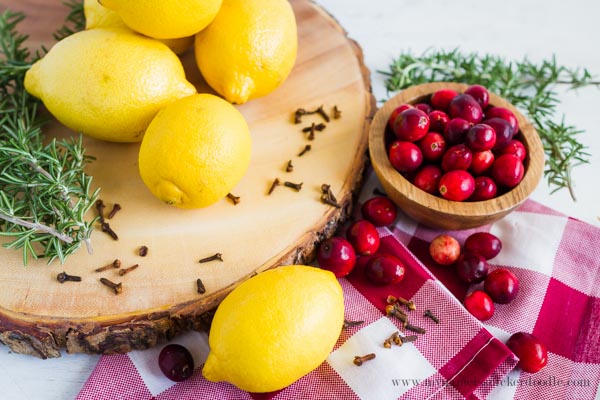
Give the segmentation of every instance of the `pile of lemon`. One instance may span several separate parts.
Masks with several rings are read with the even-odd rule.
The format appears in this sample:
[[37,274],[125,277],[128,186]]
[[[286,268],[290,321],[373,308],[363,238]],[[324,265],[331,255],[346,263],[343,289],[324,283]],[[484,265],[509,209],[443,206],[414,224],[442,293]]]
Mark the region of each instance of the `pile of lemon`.
[[[41,99],[51,114],[68,128],[97,139],[116,142],[140,142],[139,169],[142,180],[152,193],[162,201],[183,208],[205,207],[222,199],[242,178],[249,167],[252,143],[248,126],[243,116],[234,106],[271,93],[287,78],[295,63],[297,48],[297,32],[294,12],[286,0],[85,0],[86,29],[60,41],[28,71],[24,82],[28,92]],[[178,54],[190,48],[194,47],[197,65],[205,80],[220,96],[197,93],[196,87],[187,80]]]

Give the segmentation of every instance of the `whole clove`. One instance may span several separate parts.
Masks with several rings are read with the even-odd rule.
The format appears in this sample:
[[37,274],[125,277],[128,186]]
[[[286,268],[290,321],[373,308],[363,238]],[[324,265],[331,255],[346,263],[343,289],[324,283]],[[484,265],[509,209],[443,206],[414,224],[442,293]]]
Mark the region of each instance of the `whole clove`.
[[143,257],[147,256],[149,250],[147,246],[143,245],[139,248],[138,252],[139,256]]
[[110,212],[107,217],[108,219],[112,219],[118,211],[122,209],[120,205],[121,204],[115,203],[113,206],[112,210]]
[[104,285],[110,288],[114,291],[115,294],[120,294],[122,291],[123,290],[122,285],[121,283],[115,283],[105,278],[100,278],[100,282]]
[[292,172],[294,168],[293,163],[292,165],[292,160],[289,160],[286,167],[286,172]]
[[311,150],[311,145],[307,144],[303,149],[298,155],[300,157],[307,153],[307,152]]
[[215,253],[214,255],[200,259],[199,262],[200,263],[204,263],[218,260],[219,261],[223,262],[222,254],[220,253]]
[[284,184],[284,186],[291,188],[297,191],[300,191],[302,188],[303,183],[295,183],[287,181],[285,181]]
[[119,270],[119,275],[122,276],[123,276],[136,269],[139,267],[139,264],[136,264],[132,266],[124,269]]
[[197,292],[200,294],[204,294],[206,291],[205,287],[201,279],[199,277],[196,282],[197,286]]
[[118,268],[120,268],[121,264],[121,262],[119,259],[115,259],[112,263],[106,265],[95,269],[95,272],[101,272],[105,271],[109,269]]
[[240,197],[238,196],[233,195],[232,193],[228,193],[226,197],[232,201],[234,205],[237,205],[240,201]]
[[118,236],[110,226],[109,223],[105,222],[102,222],[101,225],[101,230],[106,233],[110,236],[115,240],[118,240]]
[[353,362],[355,365],[360,366],[365,362],[373,359],[377,357],[376,356],[374,353],[370,353],[363,356],[355,356]]
[[83,279],[79,276],[69,275],[65,272],[63,271],[57,275],[57,281],[61,283],[63,283],[67,281],[78,282],[79,282]]
[[268,195],[272,194],[272,193],[276,187],[280,185],[280,182],[278,178],[275,178],[270,187],[268,191]]

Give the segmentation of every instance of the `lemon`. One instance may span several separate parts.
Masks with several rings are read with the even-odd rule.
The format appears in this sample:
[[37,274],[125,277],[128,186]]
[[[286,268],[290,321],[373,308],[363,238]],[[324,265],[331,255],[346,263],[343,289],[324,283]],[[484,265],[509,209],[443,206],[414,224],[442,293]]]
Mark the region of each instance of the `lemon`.
[[142,180],[152,193],[162,201],[183,208],[195,208],[206,207],[225,197],[244,176],[249,166],[252,146],[249,128],[242,114],[231,104],[219,97],[209,94],[197,94],[176,101],[168,105],[153,119],[146,132],[139,151],[139,169]]
[[232,103],[241,104],[251,99],[269,94],[283,83],[293,68],[297,53],[297,27],[293,10],[287,0],[224,0],[220,11],[209,26],[196,35],[195,44],[196,61],[201,72],[208,84],[217,92]]
[[213,319],[209,335],[210,352],[202,371],[205,378],[210,381],[227,381],[248,392],[268,392],[284,388],[316,368],[325,360],[332,350],[340,334],[344,318],[344,306],[342,289],[332,272],[299,264],[281,267],[261,273],[242,283],[229,294],[218,307]]
[[25,87],[30,94],[41,99],[46,107],[61,123],[75,131],[103,140],[119,142],[133,142],[140,141],[147,126],[160,109],[174,100],[196,93],[195,87],[186,80],[182,64],[177,56],[165,45],[153,39],[147,38],[126,29],[106,28],[86,30],[76,33],[60,41],[40,60],[33,65],[25,76]]
[[100,0],[103,6],[117,12],[127,26],[140,33],[158,39],[164,39],[179,38],[193,35],[205,28],[213,19],[221,7],[221,0]]
[[[116,27],[117,28],[127,28],[127,26],[116,12],[105,7],[100,4],[99,0],[84,0],[83,6],[86,25],[85,28],[87,29]],[[186,37],[170,39],[163,39],[159,40],[168,46],[171,50],[177,54],[181,54],[191,47],[195,37],[192,35]]]

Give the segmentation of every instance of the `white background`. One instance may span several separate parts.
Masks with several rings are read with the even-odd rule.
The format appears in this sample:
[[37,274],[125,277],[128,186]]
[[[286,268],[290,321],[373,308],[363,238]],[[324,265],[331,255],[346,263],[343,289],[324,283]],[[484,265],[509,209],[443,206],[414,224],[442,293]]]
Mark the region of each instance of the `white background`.
[[[600,2],[596,0],[510,0],[503,1],[475,0],[442,1],[438,0],[318,0],[318,4],[331,13],[354,40],[362,47],[367,65],[372,73],[373,92],[379,101],[389,97],[384,88],[383,76],[376,71],[386,70],[394,58],[405,50],[417,55],[431,48],[453,49],[459,47],[462,51],[494,54],[513,60],[521,60],[525,56],[534,61],[541,61],[555,55],[558,63],[570,67],[586,67],[600,81],[600,52],[597,45],[600,40]],[[572,92],[559,89],[559,112],[564,115],[567,122],[585,131],[579,138],[591,155],[590,164],[577,167],[573,172],[577,202],[573,202],[565,189],[550,196],[550,191],[544,179],[532,198],[546,205],[600,227],[599,179],[600,170],[600,87],[591,87]],[[98,356],[80,355],[64,355],[61,359],[39,360],[29,356],[11,354],[6,347],[0,345],[0,398],[4,400],[74,399],[98,360]]]

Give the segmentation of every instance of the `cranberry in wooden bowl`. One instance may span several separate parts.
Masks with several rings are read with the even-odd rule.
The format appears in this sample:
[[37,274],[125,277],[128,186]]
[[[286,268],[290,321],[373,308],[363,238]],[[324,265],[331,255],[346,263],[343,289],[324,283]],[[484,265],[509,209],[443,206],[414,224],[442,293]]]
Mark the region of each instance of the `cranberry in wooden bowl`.
[[[500,179],[496,193],[491,193],[493,197],[474,194],[465,199],[471,190],[468,184],[463,186],[455,201],[452,196],[444,198],[441,193],[429,193],[421,189],[412,182],[419,170],[401,174],[390,162],[389,151],[391,144],[406,138],[399,138],[389,126],[392,114],[400,105],[431,104],[433,112],[439,110],[431,100],[433,94],[439,91],[453,91],[462,96],[469,89],[470,85],[456,83],[440,82],[415,86],[404,90],[389,100],[378,110],[371,124],[369,135],[369,147],[371,162],[378,177],[387,194],[399,207],[405,213],[420,223],[437,229],[465,229],[478,227],[494,222],[508,214],[524,202],[534,190],[542,177],[544,165],[544,152],[540,138],[532,124],[511,104],[493,93],[489,93],[489,104],[481,108],[481,121],[477,102],[455,102],[469,105],[469,116],[476,115],[478,119],[469,123],[471,127],[482,123],[471,134],[471,138],[467,139],[467,131],[462,135],[448,135],[453,129],[445,129],[445,132],[436,132],[446,137],[448,149],[459,143],[467,146],[477,144],[473,150],[474,155],[490,147],[496,159],[512,150],[494,148],[494,138],[489,133],[490,126],[496,130],[498,126],[506,125],[495,120],[487,126],[486,119],[503,118],[507,115],[514,116],[518,127],[512,139],[518,140],[526,151],[522,166],[510,157],[504,157],[501,163],[515,171],[503,170],[492,175],[493,168],[475,168],[457,163],[453,167],[465,172],[451,174],[458,178],[471,174],[475,180],[480,181],[479,177],[489,180]],[[500,146],[507,146],[506,132],[499,132],[496,139]],[[452,115],[464,115],[459,110],[452,110],[446,127],[451,128]],[[436,162],[424,160],[422,168]],[[435,123],[430,125],[430,129],[439,129]],[[516,163],[507,162],[509,158]]]

